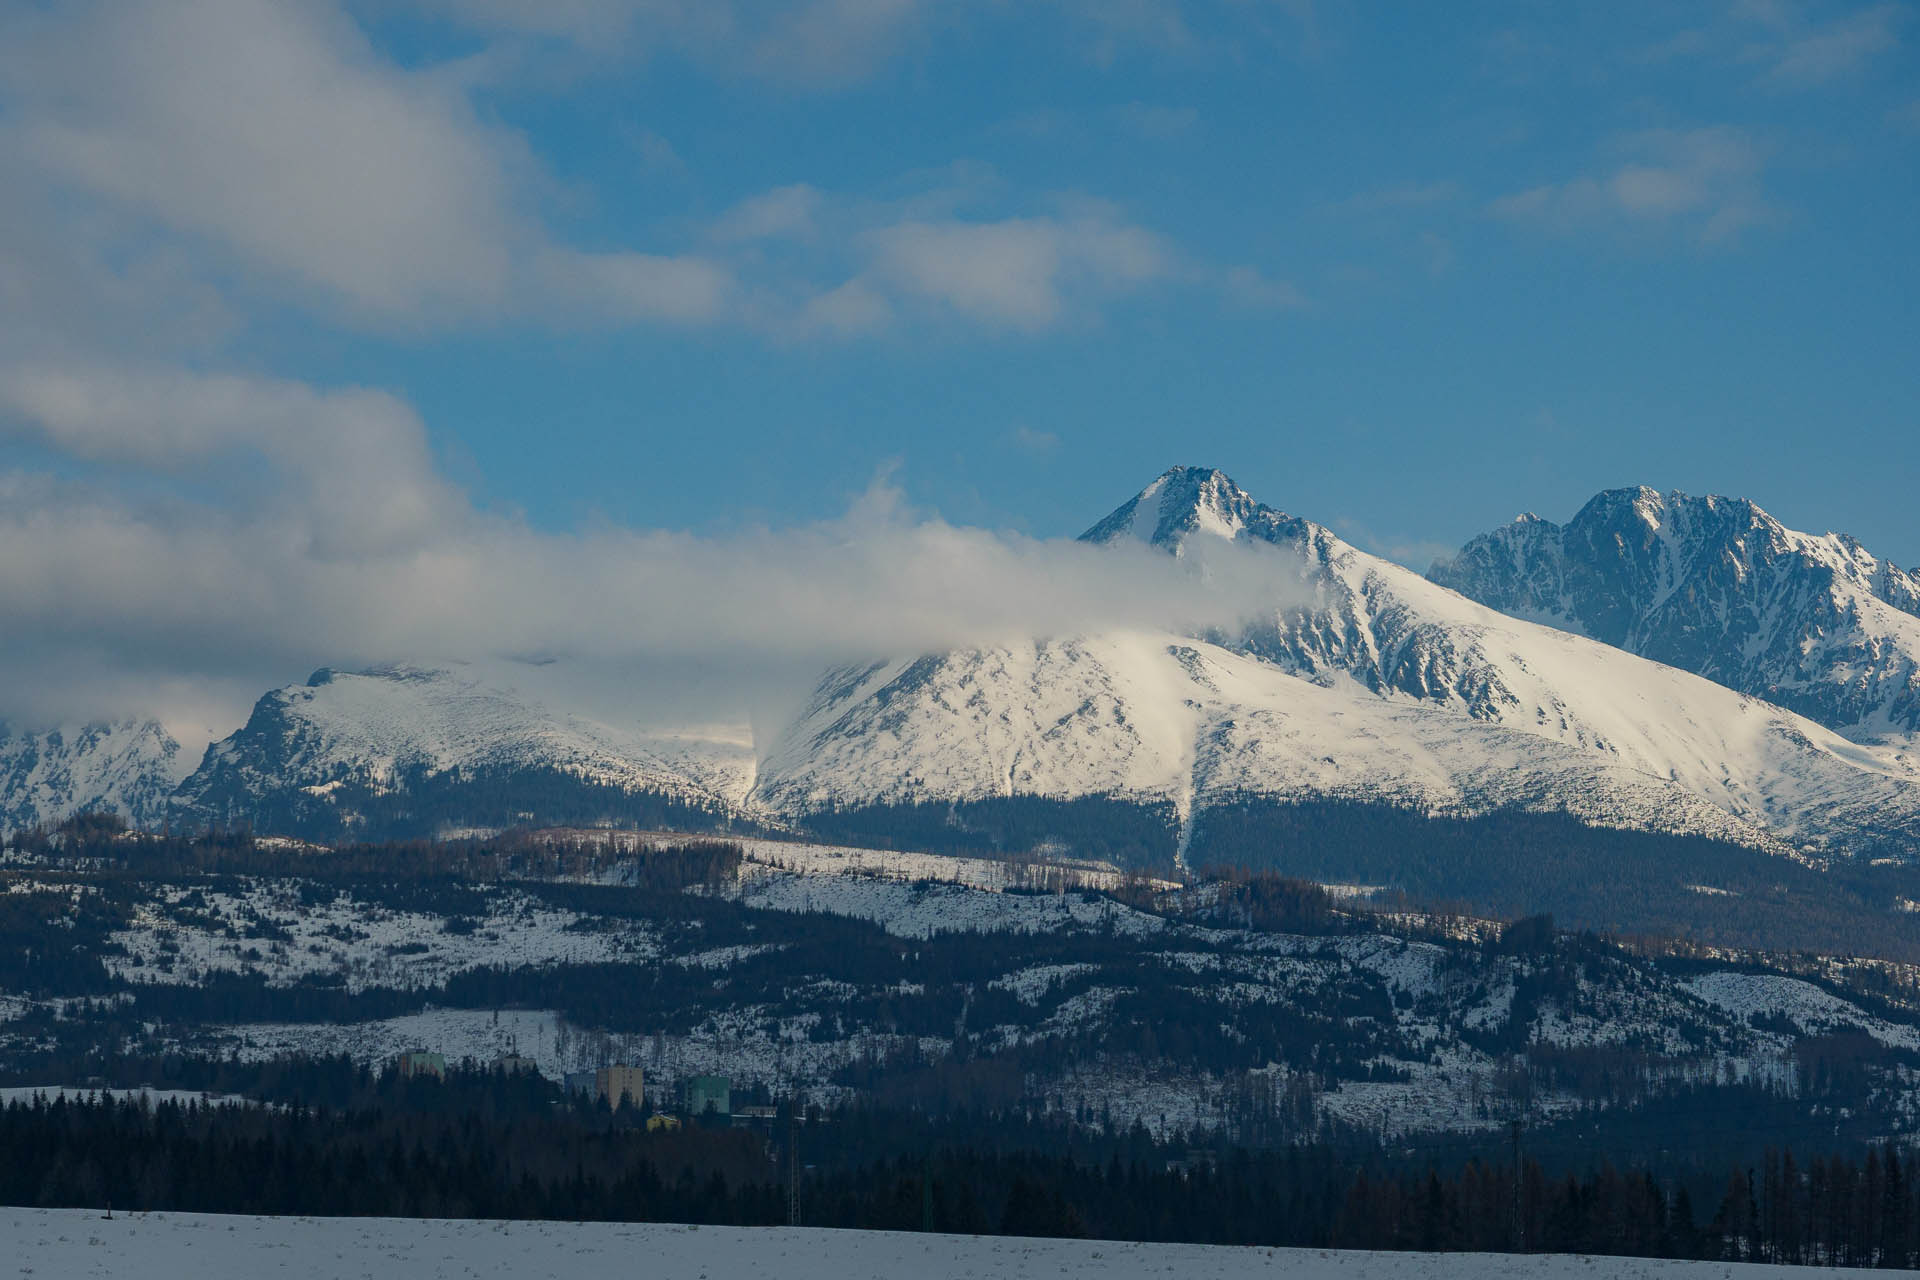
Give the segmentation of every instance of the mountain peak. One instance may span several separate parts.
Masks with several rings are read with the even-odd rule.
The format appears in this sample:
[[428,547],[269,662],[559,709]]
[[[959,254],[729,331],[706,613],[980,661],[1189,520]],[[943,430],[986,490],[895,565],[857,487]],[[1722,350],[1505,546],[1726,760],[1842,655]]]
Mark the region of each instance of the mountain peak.
[[1604,490],[1586,503],[1568,524],[1516,523],[1482,536],[1428,570],[1430,579],[1495,609],[1564,628],[1705,677],[1786,708],[1863,741],[1911,737],[1920,728],[1920,583],[1844,534],[1811,535],[1790,529],[1750,499],[1639,487]]
[[1636,520],[1651,529],[1660,529],[1679,521],[1691,529],[1707,524],[1785,532],[1784,526],[1752,500],[1715,494],[1696,496],[1676,488],[1663,492],[1646,485],[1601,491],[1586,503],[1567,525],[1570,530],[1603,527],[1623,518]]
[[1106,545],[1132,539],[1177,552],[1188,534],[1205,533],[1230,541],[1238,537],[1252,515],[1264,509],[1221,470],[1206,467],[1176,466],[1165,472],[1081,536],[1082,540]]

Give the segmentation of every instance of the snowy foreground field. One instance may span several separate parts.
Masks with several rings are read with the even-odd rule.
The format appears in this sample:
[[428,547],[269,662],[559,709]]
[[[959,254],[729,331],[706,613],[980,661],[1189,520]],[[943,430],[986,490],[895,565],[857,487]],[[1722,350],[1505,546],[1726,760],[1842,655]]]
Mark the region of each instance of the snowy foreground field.
[[1700,1280],[1838,1276],[1830,1269],[1567,1256],[1334,1252],[771,1228],[752,1229],[650,1225],[378,1219],[273,1218],[180,1214],[120,1215],[108,1222],[94,1211],[0,1208],[0,1252],[16,1275],[37,1277],[136,1276],[144,1280],[224,1280],[228,1277],[357,1278],[368,1280],[426,1280],[458,1277],[587,1280],[726,1280],[767,1277],[783,1280],[916,1280],[1083,1277],[1110,1280],[1166,1276],[1187,1280],[1287,1277],[1310,1280],[1466,1280],[1471,1277]]

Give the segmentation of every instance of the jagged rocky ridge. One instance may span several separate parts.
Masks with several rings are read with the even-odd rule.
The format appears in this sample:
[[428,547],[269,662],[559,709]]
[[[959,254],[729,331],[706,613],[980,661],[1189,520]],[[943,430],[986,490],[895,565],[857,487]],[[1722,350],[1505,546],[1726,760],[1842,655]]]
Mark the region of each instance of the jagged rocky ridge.
[[1433,564],[1430,579],[1503,612],[1556,626],[1688,671],[1794,711],[1858,741],[1910,744],[1920,729],[1920,576],[1879,558],[1845,534],[1812,535],[1791,530],[1750,501],[1641,488],[1602,491],[1563,526],[1530,514],[1468,543],[1456,557]]

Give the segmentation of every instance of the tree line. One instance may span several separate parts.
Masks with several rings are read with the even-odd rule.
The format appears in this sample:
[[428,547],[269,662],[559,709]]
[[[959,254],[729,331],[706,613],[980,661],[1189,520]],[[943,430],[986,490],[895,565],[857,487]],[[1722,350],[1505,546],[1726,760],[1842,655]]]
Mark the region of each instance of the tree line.
[[1809,1158],[1772,1150],[1755,1166],[1728,1169],[1717,1198],[1697,1204],[1689,1182],[1595,1160],[1584,1169],[1550,1177],[1537,1161],[1357,1161],[1321,1144],[1272,1150],[1198,1149],[1151,1139],[1143,1129],[1105,1137],[1022,1114],[947,1118],[871,1110],[786,1116],[763,1128],[648,1132],[640,1115],[564,1099],[541,1077],[466,1066],[441,1079],[381,1077],[340,1059],[299,1064],[207,1066],[209,1080],[238,1071],[293,1101],[232,1106],[85,1099],[16,1103],[0,1110],[0,1202],[19,1205],[235,1213],[644,1221],[763,1225],[787,1221],[786,1169],[799,1168],[802,1221],[816,1226],[1319,1248],[1566,1252],[1905,1268],[1920,1260],[1920,1180],[1897,1148]]

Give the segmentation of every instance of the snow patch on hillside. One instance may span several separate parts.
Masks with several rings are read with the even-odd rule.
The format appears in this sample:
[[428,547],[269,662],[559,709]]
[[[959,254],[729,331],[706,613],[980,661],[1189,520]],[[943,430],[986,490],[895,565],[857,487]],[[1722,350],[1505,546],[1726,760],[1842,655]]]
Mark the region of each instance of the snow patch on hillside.
[[237,893],[170,885],[138,908],[131,927],[110,935],[123,953],[102,957],[110,972],[131,982],[189,984],[216,973],[259,974],[272,986],[290,986],[309,976],[338,976],[350,992],[380,986],[408,989],[436,985],[451,975],[483,964],[522,967],[644,959],[659,953],[652,931],[642,922],[589,920],[577,913],[551,907],[523,892],[494,893],[485,898],[485,914],[455,929],[437,914],[397,910],[343,892],[319,904],[303,902],[297,883],[264,879],[243,882]]
[[1744,1019],[1760,1016],[1785,1016],[1806,1033],[1816,1034],[1852,1028],[1861,1031],[1890,1046],[1920,1050],[1920,1029],[1884,1020],[1810,982],[1782,975],[1727,972],[1702,975],[1682,984],[1701,1000]]

